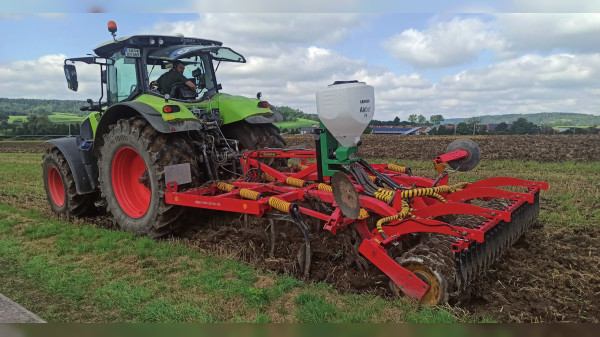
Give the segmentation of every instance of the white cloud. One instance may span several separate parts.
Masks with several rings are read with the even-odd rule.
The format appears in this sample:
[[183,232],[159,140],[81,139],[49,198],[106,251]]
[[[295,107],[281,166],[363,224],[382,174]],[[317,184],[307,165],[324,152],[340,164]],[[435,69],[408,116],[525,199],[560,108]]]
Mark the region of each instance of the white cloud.
[[594,13],[555,14],[533,13],[520,13],[518,14],[496,14],[498,28],[507,42],[508,48],[516,52],[531,51],[551,52],[557,50],[561,50],[585,52],[600,52],[600,45],[595,42],[600,34],[600,14]]
[[0,64],[0,76],[3,80],[0,83],[0,92],[2,97],[15,98],[71,99],[83,100],[90,98],[97,100],[100,96],[99,66],[95,65],[88,65],[81,63],[77,63],[78,80],[79,84],[78,92],[73,92],[67,88],[66,80],[64,75],[63,66],[66,56],[61,54],[55,54],[51,55],[45,55],[35,60],[16,61],[8,63]]
[[461,18],[455,17],[451,20],[446,22],[436,22],[429,28],[423,31],[408,29],[387,39],[382,46],[394,57],[418,68],[432,68],[459,65],[474,60],[480,52],[486,49],[493,49],[498,50],[503,48],[504,41],[498,36],[496,32],[491,30],[486,22],[476,18]]
[[201,14],[198,20],[193,21],[165,22],[155,25],[150,32],[169,35],[179,33],[189,36],[203,37],[211,39],[221,40],[230,46],[243,46],[237,49],[257,50],[272,45],[284,43],[334,43],[339,42],[346,38],[351,30],[361,27],[369,15],[361,14],[333,14],[313,13],[301,14],[289,13],[267,14],[233,13],[216,13],[211,14]]

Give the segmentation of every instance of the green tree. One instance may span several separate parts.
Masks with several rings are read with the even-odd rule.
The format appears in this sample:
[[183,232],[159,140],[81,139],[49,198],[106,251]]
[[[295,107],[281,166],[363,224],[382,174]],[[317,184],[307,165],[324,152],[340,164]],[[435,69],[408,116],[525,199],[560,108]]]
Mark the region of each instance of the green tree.
[[430,122],[434,124],[434,125],[439,124],[445,120],[443,116],[441,115],[431,115],[429,121],[430,119]]
[[461,122],[456,125],[456,134],[463,135],[467,135],[472,133],[472,127],[470,126],[465,122]]
[[531,122],[530,122],[525,118],[520,118],[512,124],[510,132],[512,134],[538,134],[539,132],[538,126]]
[[420,124],[424,124],[428,121],[427,120],[423,115],[418,115],[417,120],[418,123]]
[[400,118],[397,116],[396,116],[393,121],[393,125],[396,126],[400,125]]
[[502,122],[498,124],[494,130],[495,133],[503,134],[504,132],[505,134],[508,129],[508,127],[507,123],[503,122]]
[[411,123],[416,123],[416,122],[418,118],[419,117],[415,114],[411,114],[410,116],[409,114],[408,121]]

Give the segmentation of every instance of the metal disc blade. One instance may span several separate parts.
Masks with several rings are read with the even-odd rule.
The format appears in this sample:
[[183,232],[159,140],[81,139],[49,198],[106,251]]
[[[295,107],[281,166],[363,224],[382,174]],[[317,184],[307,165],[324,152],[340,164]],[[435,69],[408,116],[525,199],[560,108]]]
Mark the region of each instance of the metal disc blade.
[[469,171],[475,168],[478,164],[480,160],[480,150],[478,146],[475,142],[470,139],[466,138],[462,138],[454,141],[448,145],[446,149],[446,153],[459,150],[463,150],[467,152],[467,157],[457,160],[448,162],[449,166],[459,171]]
[[331,183],[334,199],[344,216],[345,216],[351,219],[357,219],[360,213],[360,203],[359,196],[350,178],[345,174],[339,171],[334,173],[331,179]]

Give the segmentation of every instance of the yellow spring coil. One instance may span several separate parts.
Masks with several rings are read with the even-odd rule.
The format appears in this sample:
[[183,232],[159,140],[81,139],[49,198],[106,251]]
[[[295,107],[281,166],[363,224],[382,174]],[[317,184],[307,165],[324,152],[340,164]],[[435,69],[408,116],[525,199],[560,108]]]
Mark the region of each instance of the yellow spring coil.
[[372,175],[370,175],[368,176],[371,181],[374,182],[376,181],[377,177]]
[[303,187],[305,183],[305,181],[301,179],[289,177],[286,180],[286,184],[293,186],[299,187]]
[[382,227],[384,225],[383,224],[399,219],[403,219],[408,216],[410,215],[412,218],[412,214],[410,214],[410,207],[407,201],[403,200],[401,200],[402,205],[401,212],[395,215],[383,218],[377,221],[376,226],[378,230],[378,231],[384,238],[386,237]]
[[323,191],[332,192],[332,187],[329,185],[323,183],[319,183],[318,186],[318,190]]
[[387,169],[397,172],[402,173],[406,173],[406,167],[402,167],[391,163],[387,165]]
[[369,216],[368,212],[364,209],[361,208],[360,211],[358,218],[358,220],[362,220],[368,218]]
[[394,191],[381,188],[379,188],[377,192],[374,193],[375,197],[376,198],[385,202],[388,203],[393,199],[394,195]]
[[260,193],[255,191],[244,188],[241,188],[239,191],[239,195],[245,199],[256,200],[259,198],[260,194]]
[[263,173],[262,176],[263,179],[269,182],[273,182],[277,180],[276,179],[270,175],[266,173]]
[[276,197],[270,197],[268,201],[268,204],[272,207],[282,212],[289,213],[290,209],[291,203],[285,201]]
[[217,188],[223,191],[230,192],[231,192],[232,189],[234,189],[234,186],[230,184],[223,182],[218,182],[217,184]]

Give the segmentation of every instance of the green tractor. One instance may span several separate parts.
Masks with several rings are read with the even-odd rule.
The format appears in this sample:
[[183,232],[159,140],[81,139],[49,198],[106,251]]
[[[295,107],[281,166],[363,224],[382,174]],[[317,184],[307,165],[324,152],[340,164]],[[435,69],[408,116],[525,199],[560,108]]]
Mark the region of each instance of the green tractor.
[[[52,211],[68,218],[89,215],[104,210],[121,229],[153,237],[166,235],[178,227],[186,213],[182,207],[166,204],[164,198],[168,182],[175,181],[183,189],[197,187],[208,181],[232,178],[240,175],[239,158],[241,151],[263,148],[285,148],[285,143],[274,123],[279,115],[258,93],[255,99],[221,93],[222,88],[216,78],[216,72],[221,62],[246,63],[243,56],[218,41],[180,36],[138,35],[116,39],[116,24],[111,21],[108,28],[114,39],[96,46],[94,56],[65,59],[64,69],[69,89],[77,91],[78,83],[75,62],[99,65],[101,77],[101,96],[97,103],[88,98],[89,105],[80,109],[91,113],[81,126],[79,136],[49,140],[52,146],[43,157],[43,173],[44,185]],[[155,81],[179,60],[185,65],[184,77],[196,86],[195,92],[183,82],[173,83],[171,88],[156,88]]]

